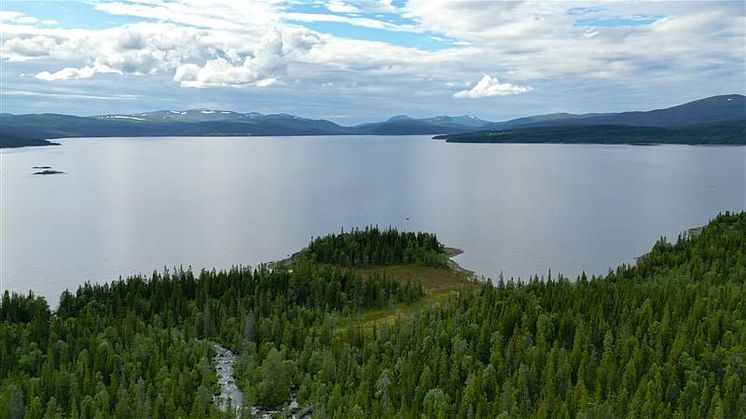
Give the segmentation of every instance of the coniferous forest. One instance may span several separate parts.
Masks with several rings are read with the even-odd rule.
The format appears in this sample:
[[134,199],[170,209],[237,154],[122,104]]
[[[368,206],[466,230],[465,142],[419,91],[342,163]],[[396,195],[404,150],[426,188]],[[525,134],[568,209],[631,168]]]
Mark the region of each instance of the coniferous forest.
[[[369,228],[315,239],[291,264],[195,272],[180,269],[103,284],[86,284],[61,296],[58,309],[52,310],[42,297],[5,293],[0,304],[0,417],[20,418],[179,417],[230,417],[217,408],[213,397],[218,391],[211,342],[217,342],[237,353],[236,380],[244,395],[243,417],[248,417],[250,406],[283,407],[294,397],[320,418],[579,418],[671,417],[676,418],[746,418],[746,213],[717,215],[700,233],[680,236],[674,244],[661,240],[633,266],[623,265],[601,277],[568,278],[549,276],[524,282],[509,280],[476,284],[447,268],[442,246],[434,235]],[[421,279],[435,275],[456,277],[447,293]]]
[[444,246],[439,243],[435,235],[427,233],[400,232],[390,228],[382,231],[377,227],[367,227],[363,230],[354,230],[348,233],[334,234],[312,240],[304,253],[312,260],[316,262],[337,264],[347,266],[364,266],[387,265],[398,263],[412,264],[435,267],[446,267],[447,259],[444,254]]

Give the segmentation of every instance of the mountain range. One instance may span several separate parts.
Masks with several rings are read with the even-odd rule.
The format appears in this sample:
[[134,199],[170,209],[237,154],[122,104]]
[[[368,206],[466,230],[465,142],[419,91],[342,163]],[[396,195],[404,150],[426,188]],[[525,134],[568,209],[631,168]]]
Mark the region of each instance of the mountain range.
[[[75,137],[189,136],[276,136],[299,135],[402,135],[443,134],[438,137],[451,141],[475,139],[485,142],[494,142],[497,132],[503,133],[520,129],[528,140],[541,135],[541,142],[552,142],[552,135],[571,135],[581,127],[618,126],[622,131],[630,129],[623,127],[646,127],[659,129],[637,131],[655,134],[672,130],[682,133],[682,127],[697,126],[700,133],[709,124],[717,124],[721,131],[746,125],[746,96],[734,94],[711,97],[668,108],[646,111],[582,114],[556,113],[532,116],[500,122],[486,121],[470,115],[414,118],[404,115],[395,116],[385,121],[367,123],[351,126],[343,126],[324,119],[309,119],[287,114],[240,113],[231,111],[206,109],[178,110],[162,110],[142,113],[97,115],[84,117],[59,114],[0,114],[0,146],[39,145],[39,140]],[[589,141],[593,142],[593,130],[583,129]],[[18,139],[28,139],[36,144],[23,144]],[[605,135],[613,135],[614,130],[605,129]],[[737,137],[742,130],[731,134]],[[547,127],[557,127],[553,131]]]

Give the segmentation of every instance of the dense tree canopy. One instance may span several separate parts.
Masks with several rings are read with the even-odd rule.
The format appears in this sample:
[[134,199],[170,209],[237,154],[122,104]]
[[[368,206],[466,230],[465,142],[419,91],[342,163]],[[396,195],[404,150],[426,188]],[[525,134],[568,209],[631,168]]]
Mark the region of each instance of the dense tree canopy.
[[386,265],[398,263],[406,263],[437,267],[445,267],[447,262],[443,245],[438,242],[437,238],[434,234],[426,233],[400,232],[393,228],[381,230],[377,227],[367,227],[362,230],[355,229],[347,233],[334,234],[314,239],[303,253],[313,261],[348,266],[359,266]]
[[[398,282],[381,273],[364,277],[352,271],[300,263],[293,270],[237,267],[225,272],[202,271],[197,277],[190,271],[155,273],[149,278],[133,277],[108,284],[84,284],[73,294],[64,292],[56,313],[52,314],[43,298],[5,293],[0,308],[0,377],[3,391],[0,395],[0,413],[6,406],[13,417],[36,417],[37,408],[54,410],[71,417],[87,417],[97,412],[107,415],[168,417],[177,416],[205,417],[217,414],[211,402],[218,386],[210,362],[211,347],[205,339],[218,339],[239,348],[241,344],[269,343],[272,348],[301,346],[310,329],[321,333],[325,317],[330,313],[350,314],[365,308],[384,308],[399,302],[410,303],[420,298],[423,292],[419,284]],[[274,405],[284,400],[277,391],[290,386],[288,382],[270,386],[265,380],[260,402]],[[271,369],[274,364],[268,361],[262,367]]]
[[442,302],[426,304],[412,315],[377,322],[363,321],[367,309],[386,310],[426,298],[419,284],[395,281],[381,269],[363,274],[353,268],[333,266],[423,262],[405,255],[408,247],[441,255],[442,247],[433,236],[368,230],[316,239],[308,249],[314,254],[287,267],[235,268],[225,272],[203,271],[197,275],[180,270],[101,285],[86,284],[73,293],[64,293],[56,312],[51,312],[43,298],[5,293],[0,304],[0,417],[220,417],[212,398],[217,390],[209,340],[217,341],[240,354],[236,372],[246,405],[278,406],[288,403],[292,391],[302,404],[313,404],[315,416],[334,418],[367,417],[441,418],[504,417],[615,417],[746,418],[746,214],[718,216],[698,234],[680,237],[674,244],[662,240],[634,266],[622,266],[602,277],[546,278],[520,283],[502,281],[455,293]]

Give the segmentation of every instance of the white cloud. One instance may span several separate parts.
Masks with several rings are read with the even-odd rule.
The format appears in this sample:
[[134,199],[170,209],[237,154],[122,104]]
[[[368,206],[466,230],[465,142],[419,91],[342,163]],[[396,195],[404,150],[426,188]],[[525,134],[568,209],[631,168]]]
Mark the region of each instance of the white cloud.
[[53,49],[58,46],[56,39],[48,36],[40,36],[38,35],[25,38],[17,37],[6,40],[2,45],[2,57],[10,61],[25,61],[34,58],[48,56]]
[[239,62],[221,57],[207,61],[201,66],[193,64],[185,64],[177,67],[173,79],[186,87],[235,86],[252,84],[258,87],[266,87],[278,82],[277,77],[285,74],[287,70],[287,57],[298,53],[315,45],[315,39],[302,33],[290,33],[286,35],[290,42],[285,42],[281,32],[275,29],[263,36],[251,55],[247,55]]
[[591,38],[599,34],[599,32],[595,30],[587,30],[584,32],[584,36],[587,38]]
[[25,15],[24,13],[12,11],[0,11],[0,22],[7,22],[22,25],[34,25],[38,24],[47,25],[56,25],[58,22],[52,19],[47,19],[41,20],[36,17]]
[[534,89],[530,86],[524,86],[507,83],[500,83],[498,79],[485,74],[479,82],[470,89],[464,90],[454,93],[453,97],[460,98],[480,98],[496,96],[502,96],[525,93]]
[[184,86],[243,85],[259,82],[263,86],[270,85],[286,72],[289,61],[297,59],[324,41],[319,35],[303,28],[291,27],[270,28],[264,35],[256,39],[222,31],[212,31],[167,23],[137,23],[101,30],[75,30],[52,28],[8,26],[4,34],[7,39],[2,45],[2,58],[11,61],[28,61],[43,58],[49,63],[61,61],[68,64],[61,68],[50,68],[49,64],[41,63],[42,71],[37,71],[36,78],[49,81],[92,78],[95,74],[116,72],[121,74],[152,75],[172,72],[174,79]]
[[0,22],[8,22],[18,24],[31,24],[36,23],[39,21],[37,18],[25,15],[24,13],[14,11],[2,10],[0,13]]
[[277,1],[269,1],[223,0],[219,2],[202,0],[158,1],[123,1],[97,2],[93,6],[98,10],[112,14],[139,17],[189,26],[219,30],[235,30],[247,34],[262,32],[269,26],[277,23],[279,10]]
[[257,87],[266,87],[274,84],[277,83],[277,80],[273,78],[267,78],[259,80],[258,81],[254,83]]
[[186,64],[177,68],[173,79],[185,87],[190,87],[201,88],[215,86],[236,86],[253,84],[259,87],[266,87],[277,81],[267,73],[263,72],[261,68],[257,68],[251,59],[247,58],[242,64],[236,65],[222,58],[207,61],[203,66],[191,64]]
[[410,0],[404,7],[405,16],[416,21],[426,29],[444,34],[461,42],[469,42],[479,50],[466,64],[464,71],[477,69],[470,65],[489,63],[506,76],[517,79],[555,79],[559,78],[600,79],[622,81],[635,85],[643,78],[651,77],[650,63],[659,62],[658,72],[668,68],[668,77],[679,77],[706,62],[730,60],[743,66],[744,34],[744,5],[740,2],[629,2],[625,1],[605,2],[601,8],[588,9],[582,19],[611,19],[625,17],[632,20],[640,16],[654,16],[663,18],[649,25],[604,27],[602,32],[577,24],[578,16],[567,12],[571,9],[582,8],[586,3],[552,1],[470,2],[427,0]]
[[21,24],[35,24],[39,22],[39,19],[34,17],[28,16],[23,16],[15,19],[15,22]]
[[135,100],[142,99],[142,96],[129,94],[118,94],[116,93],[101,95],[62,90],[63,91],[49,91],[48,89],[44,91],[31,91],[25,90],[5,89],[3,92],[4,95],[19,96],[25,96],[53,98],[62,98],[67,99],[72,98],[83,99],[106,100]]
[[160,23],[139,23],[100,30],[23,27],[8,25],[2,27],[6,41],[2,44],[3,58],[13,61],[20,61],[45,58],[47,62],[64,61],[69,62],[71,67],[82,67],[86,65],[96,68],[108,67],[120,71],[124,74],[154,74],[171,69],[184,61],[205,59],[219,51],[210,48],[209,34],[203,30]]
[[359,9],[362,12],[374,14],[387,13],[393,13],[397,11],[397,7],[393,5],[393,0],[354,0],[353,2],[355,7]]
[[339,0],[331,0],[326,4],[326,8],[330,11],[336,13],[356,13],[361,12],[359,8],[349,3]]
[[104,65],[97,65],[95,66],[85,66],[81,68],[67,67],[61,70],[51,73],[47,71],[43,71],[36,74],[34,78],[47,81],[79,79],[85,79],[93,77],[97,73],[121,73],[121,72]]
[[24,16],[24,14],[19,12],[2,10],[1,12],[0,10],[0,21],[13,21],[19,18]]
[[286,21],[311,23],[312,22],[326,22],[343,23],[351,25],[375,29],[404,32],[423,32],[423,29],[416,25],[404,24],[395,24],[381,20],[364,17],[348,16],[320,13],[310,13],[289,12],[281,14],[281,18]]
[[67,67],[61,70],[51,73],[48,71],[39,72],[34,76],[38,79],[47,81],[64,80],[72,79],[91,78],[95,73],[95,69],[87,66],[86,67],[80,68]]
[[[609,86],[605,91],[638,91],[643,84],[674,95],[690,86],[717,85],[716,93],[741,90],[743,76],[733,75],[744,68],[744,7],[736,2],[610,2],[583,13],[582,19],[607,19],[616,17],[664,16],[651,25],[617,27],[576,25],[579,16],[567,12],[586,3],[546,1],[463,1],[411,0],[398,8],[388,0],[315,0],[319,13],[302,13],[289,2],[226,0],[219,3],[202,0],[118,0],[90,3],[100,12],[142,19],[137,23],[98,29],[65,28],[42,20],[35,23],[21,12],[0,11],[2,61],[13,62],[4,71],[31,74],[46,80],[95,78],[99,72],[119,72],[123,81],[108,76],[105,83],[131,83],[124,90],[148,83],[145,77],[132,84],[127,75],[156,76],[173,81],[162,88],[229,86],[292,86],[292,89],[264,89],[282,96],[283,103],[293,103],[309,96],[309,90],[345,92],[349,105],[364,95],[370,102],[401,103],[401,91],[411,92],[409,106],[448,106],[452,97],[465,98],[524,93],[523,89],[541,85],[540,95],[556,94],[561,88],[581,90]],[[310,22],[335,22],[390,32],[376,41],[362,40],[340,33],[324,33],[303,27]],[[402,46],[417,37],[449,40],[446,48],[435,50]],[[324,5],[359,8],[353,16],[324,13]],[[462,81],[486,71],[500,76],[502,83],[490,76],[467,86]],[[480,101],[462,101],[460,105],[479,106]],[[98,88],[92,81],[75,83]],[[318,89],[328,83],[333,83],[334,89]],[[392,19],[388,13],[400,14],[401,19]],[[518,103],[525,99],[515,96],[510,100]],[[23,83],[39,81],[22,78]]]

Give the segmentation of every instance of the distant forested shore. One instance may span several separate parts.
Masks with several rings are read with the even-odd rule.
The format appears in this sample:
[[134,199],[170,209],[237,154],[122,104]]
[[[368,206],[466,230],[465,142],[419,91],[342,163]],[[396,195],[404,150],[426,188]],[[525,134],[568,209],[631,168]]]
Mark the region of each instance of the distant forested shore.
[[14,148],[36,146],[40,146],[59,145],[61,144],[42,139],[34,138],[28,138],[8,136],[0,136],[0,148]]
[[733,120],[729,121],[670,128],[616,125],[577,125],[522,128],[503,130],[489,130],[455,134],[439,135],[432,138],[457,143],[555,143],[578,144],[635,144],[639,145],[658,144],[721,145],[746,145],[746,120]]
[[[499,122],[484,120],[471,115],[448,116],[444,115],[422,118],[397,115],[386,120],[345,126],[323,119],[312,119],[281,113],[276,114],[246,113],[211,109],[163,110],[137,113],[78,116],[46,113],[17,115],[0,112],[0,147],[27,145],[47,145],[38,141],[59,138],[104,137],[208,136],[309,136],[352,135],[435,135],[450,142],[491,142],[637,144],[648,143],[705,144],[746,144],[746,96],[738,94],[708,97],[679,105],[656,110],[585,114],[557,113],[530,116]],[[27,144],[2,139],[29,139]]]

